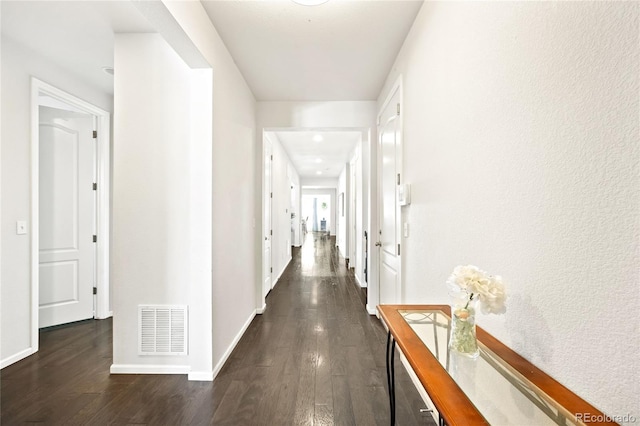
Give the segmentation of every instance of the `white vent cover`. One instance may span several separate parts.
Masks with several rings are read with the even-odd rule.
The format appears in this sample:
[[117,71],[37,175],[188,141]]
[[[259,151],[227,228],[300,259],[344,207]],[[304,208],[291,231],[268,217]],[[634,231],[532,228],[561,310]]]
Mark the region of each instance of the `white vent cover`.
[[139,331],[139,355],[187,355],[187,305],[138,305]]

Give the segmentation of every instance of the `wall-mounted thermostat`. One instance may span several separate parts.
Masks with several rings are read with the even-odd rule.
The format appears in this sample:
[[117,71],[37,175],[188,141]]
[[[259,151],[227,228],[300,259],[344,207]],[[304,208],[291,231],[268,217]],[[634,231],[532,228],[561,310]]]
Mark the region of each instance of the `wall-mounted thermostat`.
[[400,184],[397,189],[398,193],[398,201],[400,206],[404,206],[409,205],[411,201],[410,192],[411,187],[410,184]]

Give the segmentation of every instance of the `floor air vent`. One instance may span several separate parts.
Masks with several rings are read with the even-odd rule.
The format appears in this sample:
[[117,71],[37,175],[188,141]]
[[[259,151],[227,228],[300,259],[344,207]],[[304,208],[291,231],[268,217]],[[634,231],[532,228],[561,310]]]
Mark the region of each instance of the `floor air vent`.
[[183,305],[138,305],[139,329],[139,355],[187,355],[187,306]]

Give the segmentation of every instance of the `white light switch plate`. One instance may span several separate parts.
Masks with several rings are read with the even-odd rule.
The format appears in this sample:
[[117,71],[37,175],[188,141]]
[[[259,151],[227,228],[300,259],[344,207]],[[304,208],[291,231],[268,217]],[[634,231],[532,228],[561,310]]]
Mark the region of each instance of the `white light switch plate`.
[[19,235],[23,235],[27,233],[27,225],[26,221],[22,220],[16,222],[16,234]]

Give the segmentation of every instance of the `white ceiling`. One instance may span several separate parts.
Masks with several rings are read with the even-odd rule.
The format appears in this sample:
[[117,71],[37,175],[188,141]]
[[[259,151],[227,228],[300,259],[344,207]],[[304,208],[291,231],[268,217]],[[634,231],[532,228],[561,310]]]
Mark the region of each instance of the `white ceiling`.
[[[279,131],[273,133],[281,143],[301,178],[338,178],[340,174],[353,155],[356,145],[361,139],[361,133],[356,131]],[[322,140],[313,140],[316,136],[321,136]]]
[[[338,100],[375,100],[421,5],[423,0],[331,0],[320,6],[301,6],[290,0],[204,0],[202,3],[254,94],[258,100],[288,100],[309,101]],[[79,79],[109,94],[113,94],[113,77],[103,72],[102,67],[113,66],[114,34],[124,32],[155,32],[155,28],[130,0],[92,1],[16,1],[0,0],[2,36],[12,39],[61,67]],[[305,177],[337,177],[347,161],[355,142],[361,136],[356,132],[324,132],[325,142],[309,144],[310,132],[278,132],[278,136],[301,175]],[[323,158],[322,164],[315,163],[316,158]],[[316,175],[319,165],[323,175]]]
[[302,6],[290,0],[250,1],[209,1],[202,2],[209,16],[256,97],[260,101],[303,101],[376,100],[399,50],[422,4],[422,0],[331,0],[319,6]]
[[103,72],[101,67],[113,67],[114,33],[127,32],[155,32],[155,30],[139,12],[130,1],[12,1],[2,0],[0,5],[1,9],[1,26],[2,36],[12,39],[43,56],[80,79],[109,94],[113,94],[113,77]]

